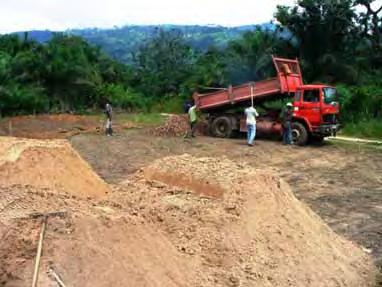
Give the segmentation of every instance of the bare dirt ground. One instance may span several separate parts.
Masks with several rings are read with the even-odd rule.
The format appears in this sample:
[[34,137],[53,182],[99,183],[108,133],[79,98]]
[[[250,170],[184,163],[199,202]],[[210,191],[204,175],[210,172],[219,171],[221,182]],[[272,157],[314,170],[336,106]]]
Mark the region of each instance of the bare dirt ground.
[[[41,219],[29,216],[33,212],[65,210],[65,215],[49,217],[45,239],[38,286],[57,286],[49,271],[52,267],[57,270],[68,286],[185,286],[189,287],[290,286],[301,287],[310,286],[375,287],[376,269],[371,259],[360,247],[336,234],[302,202],[296,199],[289,186],[272,171],[256,169],[244,163],[234,162],[225,157],[213,158],[185,155],[168,157],[155,161],[114,187],[111,192],[101,198],[90,196],[86,199],[72,195],[83,192],[79,186],[69,192],[48,188],[42,189],[24,185],[0,186],[0,234],[2,238],[0,249],[0,284],[13,287],[29,285],[32,279],[33,266]],[[28,158],[19,157],[18,163],[26,162]]]
[[[103,132],[105,121],[104,117],[96,116],[83,116],[71,114],[52,114],[54,115],[19,116],[17,117],[7,118],[0,120],[0,136],[10,136],[37,139],[50,139],[67,138],[78,134],[91,133],[99,134]],[[134,124],[127,122],[121,122],[117,120],[114,124],[114,129],[118,131],[135,126]]]
[[[40,286],[57,286],[46,271],[53,266],[70,285],[93,286],[121,285],[130,286],[370,286],[374,272],[367,254],[371,255],[377,267],[382,265],[382,150],[354,144],[327,143],[321,146],[287,147],[275,141],[258,140],[254,148],[246,147],[244,139],[219,139],[201,136],[191,140],[180,137],[154,136],[151,129],[125,129],[135,126],[130,123],[119,123],[114,137],[103,136],[96,118],[65,116],[22,117],[17,128],[7,120],[0,123],[0,135],[8,135],[10,129],[13,135],[34,138],[68,138],[72,146],[83,157],[84,162],[70,146],[59,141],[32,141],[1,138],[0,152],[0,286],[24,286],[31,281],[34,260],[40,227],[40,220],[27,217],[33,212],[66,210],[69,216],[49,219],[40,277]],[[108,183],[108,190],[100,199],[93,196],[93,188],[87,190],[82,183],[87,181],[98,182],[97,174]],[[318,217],[305,207],[304,202],[333,229],[335,234]],[[77,128],[79,120],[84,121],[83,128]],[[290,187],[278,179],[280,175]],[[348,241],[334,234],[343,235]],[[66,177],[68,184],[62,185]],[[21,171],[22,177],[15,176]],[[167,158],[163,157],[190,154]]]
[[92,166],[98,174],[108,182],[117,183],[144,166],[159,158],[170,155],[187,153],[197,156],[211,156],[218,157],[223,155],[235,161],[244,161],[257,168],[273,169],[292,186],[292,190],[299,199],[305,202],[331,226],[333,230],[358,243],[364,247],[366,251],[372,254],[377,264],[381,267],[382,261],[382,150],[355,145],[325,144],[321,146],[295,147],[282,146],[278,141],[258,140],[253,148],[246,147],[244,139],[219,139],[208,137],[198,137],[192,140],[186,140],[180,137],[155,137],[141,130],[130,130],[110,138],[93,135],[79,135],[71,138],[71,143],[75,148]]

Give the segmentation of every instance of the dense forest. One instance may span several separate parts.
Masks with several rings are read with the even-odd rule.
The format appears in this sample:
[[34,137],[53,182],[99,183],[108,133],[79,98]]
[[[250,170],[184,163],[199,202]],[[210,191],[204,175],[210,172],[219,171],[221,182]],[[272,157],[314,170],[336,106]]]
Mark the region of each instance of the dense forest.
[[[78,36],[84,39],[91,44],[99,47],[110,56],[115,59],[126,64],[133,64],[133,56],[145,42],[149,41],[157,35],[159,30],[170,32],[174,30],[181,33],[185,43],[189,45],[194,49],[201,51],[206,51],[211,45],[221,48],[226,47],[229,42],[242,37],[245,32],[252,31],[259,29],[266,31],[272,31],[277,27],[271,23],[258,25],[249,25],[236,27],[185,25],[162,25],[158,26],[150,25],[143,26],[135,25],[120,27],[116,27],[112,29],[99,29],[95,28],[81,29],[74,29],[65,31],[64,35]],[[28,32],[28,38],[41,43],[49,42],[54,36],[55,32],[51,31],[33,30]],[[18,32],[17,35],[24,38],[24,32]]]
[[174,30],[181,33],[182,37],[186,44],[199,51],[206,51],[209,47],[213,45],[220,48],[226,47],[229,41],[238,39],[246,32],[258,29],[265,30],[272,30],[276,27],[271,24],[264,24],[260,25],[255,25],[236,27],[208,26],[196,26],[192,25],[188,26],[179,25],[143,26],[128,26],[107,30],[94,29],[74,30],[68,31],[68,34],[79,36],[84,38],[91,43],[101,47],[107,53],[114,58],[127,64],[133,63],[133,54],[137,52],[143,43],[149,41],[157,35],[159,30],[170,32]]
[[[204,35],[201,28],[193,32],[200,36],[192,38],[189,32],[171,26],[150,30],[150,36],[138,41],[131,36],[120,35],[121,29],[110,37],[110,50],[101,43],[105,38],[97,46],[72,33],[54,34],[43,42],[36,41],[27,33],[21,35],[4,35],[0,37],[0,114],[4,116],[23,113],[41,113],[59,111],[81,111],[100,107],[108,100],[118,107],[131,110],[157,110],[176,111],[181,106],[181,102],[196,90],[201,91],[206,87],[222,87],[274,75],[271,59],[272,54],[287,57],[298,57],[301,62],[305,82],[323,82],[337,86],[341,96],[342,114],[343,120],[348,126],[363,129],[365,135],[370,130],[382,136],[382,7],[375,7],[378,1],[368,0],[301,0],[293,7],[279,6],[275,12],[276,24],[267,29],[263,27],[245,29],[235,35],[212,33],[212,26]],[[124,52],[123,43],[136,43],[133,49],[127,45]]]

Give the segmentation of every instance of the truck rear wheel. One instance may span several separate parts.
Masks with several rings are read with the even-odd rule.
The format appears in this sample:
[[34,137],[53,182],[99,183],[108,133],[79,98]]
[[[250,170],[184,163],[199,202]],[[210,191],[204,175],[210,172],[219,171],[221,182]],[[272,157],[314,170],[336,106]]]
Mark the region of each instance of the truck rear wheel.
[[212,121],[211,128],[211,132],[213,136],[221,138],[229,138],[233,136],[233,125],[231,120],[230,117],[226,116],[221,116],[216,118]]
[[305,146],[308,141],[308,132],[305,126],[301,123],[297,122],[293,122],[292,125],[292,134],[293,142],[298,145],[301,146]]

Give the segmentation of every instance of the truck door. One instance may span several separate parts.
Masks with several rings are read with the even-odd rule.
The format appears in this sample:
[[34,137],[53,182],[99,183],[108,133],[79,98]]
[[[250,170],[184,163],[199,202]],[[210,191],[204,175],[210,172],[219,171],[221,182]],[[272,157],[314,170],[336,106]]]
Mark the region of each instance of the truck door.
[[320,93],[320,89],[306,89],[308,90],[303,90],[303,95],[301,104],[300,109],[300,114],[304,117],[309,120],[310,124],[313,126],[319,126],[321,122],[321,112]]

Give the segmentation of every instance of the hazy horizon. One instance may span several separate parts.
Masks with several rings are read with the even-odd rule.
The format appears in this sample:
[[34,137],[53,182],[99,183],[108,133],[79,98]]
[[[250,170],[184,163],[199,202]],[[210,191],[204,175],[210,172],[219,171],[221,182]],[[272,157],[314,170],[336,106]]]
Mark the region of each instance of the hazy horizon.
[[130,25],[205,25],[232,27],[267,23],[271,21],[277,5],[292,5],[295,0],[271,0],[267,1],[255,0],[228,0],[223,4],[216,0],[180,0],[175,2],[171,0],[163,0],[159,2],[153,2],[149,0],[132,1],[126,0],[84,0],[80,1],[76,0],[37,0],[33,1],[25,0],[12,1],[8,0],[3,0],[0,6],[0,33],[7,33],[34,30],[42,30],[63,31],[71,29],[98,28],[105,29]]

